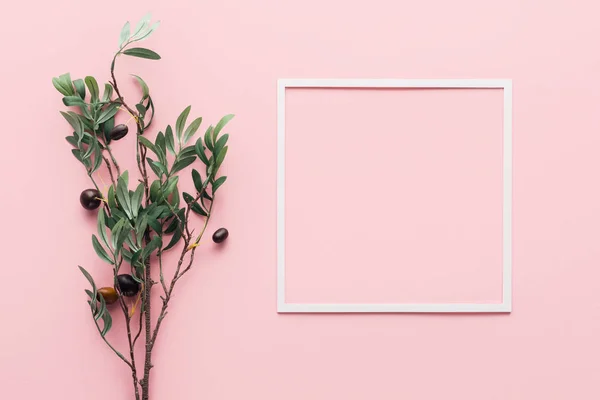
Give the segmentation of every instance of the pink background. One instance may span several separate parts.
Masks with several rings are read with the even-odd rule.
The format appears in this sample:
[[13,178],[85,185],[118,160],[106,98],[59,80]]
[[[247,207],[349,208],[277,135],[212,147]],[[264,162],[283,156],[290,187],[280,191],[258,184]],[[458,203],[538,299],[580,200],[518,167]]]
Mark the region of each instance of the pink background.
[[[90,74],[107,81],[109,63],[124,19],[136,20],[148,9],[165,22],[148,44],[164,57],[160,62],[120,59],[119,75],[128,94],[135,95],[127,73],[137,73],[146,79],[157,100],[157,127],[172,123],[183,108],[193,103],[193,113],[213,123],[223,114],[235,112],[227,171],[231,180],[223,188],[211,230],[226,225],[232,234],[222,251],[206,243],[198,267],[179,286],[155,351],[154,399],[337,399],[357,400],[597,399],[600,350],[600,191],[598,185],[600,134],[600,95],[597,4],[591,1],[420,1],[376,0],[365,3],[341,1],[185,1],[89,2],[57,0],[50,2],[16,2],[6,6],[0,31],[2,54],[2,206],[5,231],[3,238],[3,284],[0,296],[0,399],[131,399],[130,375],[96,335],[83,294],[85,283],[75,265],[85,265],[101,283],[109,278],[108,267],[96,258],[89,243],[95,220],[79,206],[78,195],[89,183],[64,140],[66,125],[58,113],[60,98],[49,79],[69,70],[75,78]],[[508,315],[278,315],[275,311],[275,235],[276,79],[280,77],[456,78],[507,77],[514,79],[514,312]],[[127,137],[116,150],[121,159],[132,154],[134,141]],[[111,337],[122,350],[124,343],[118,319]]]
[[446,303],[498,303],[502,301],[502,221],[503,89],[497,89],[383,89],[306,89],[290,88],[286,94],[286,301],[293,303]]

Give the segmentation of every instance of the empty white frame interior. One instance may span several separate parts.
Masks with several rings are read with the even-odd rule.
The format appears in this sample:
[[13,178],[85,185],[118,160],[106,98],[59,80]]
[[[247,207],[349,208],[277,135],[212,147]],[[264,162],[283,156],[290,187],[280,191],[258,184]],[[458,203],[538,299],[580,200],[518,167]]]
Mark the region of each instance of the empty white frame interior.
[[[512,138],[512,81],[505,79],[280,79],[278,83],[277,102],[278,134],[277,157],[277,309],[279,313],[462,313],[472,312],[477,313],[510,312],[512,308]],[[285,114],[286,110],[285,93],[287,88],[441,88],[456,89],[461,88],[484,89],[503,89],[503,207],[502,226],[503,232],[502,259],[502,301],[498,303],[439,303],[355,304],[286,303],[285,279],[286,275],[285,260],[285,166]]]

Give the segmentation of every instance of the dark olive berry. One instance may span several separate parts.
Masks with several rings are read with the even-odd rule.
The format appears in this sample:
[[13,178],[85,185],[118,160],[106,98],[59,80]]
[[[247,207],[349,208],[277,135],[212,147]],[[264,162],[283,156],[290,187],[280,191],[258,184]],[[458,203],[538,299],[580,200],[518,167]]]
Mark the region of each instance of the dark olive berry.
[[224,228],[219,228],[221,229],[216,230],[213,235],[212,238],[215,243],[221,243],[227,239],[229,235],[229,234],[228,230]]
[[102,296],[103,297],[106,304],[112,304],[118,301],[119,296],[115,289],[112,287],[103,287],[98,289],[98,294]]
[[103,196],[98,190],[94,189],[86,189],[81,193],[80,198],[80,202],[83,207],[88,210],[93,210],[99,207],[102,201]]
[[140,284],[129,274],[122,274],[117,276],[117,279],[120,291],[124,296],[131,297],[135,296],[138,292],[140,288]]
[[110,131],[109,136],[111,140],[119,140],[126,136],[128,132],[128,128],[127,125],[123,124],[119,124],[119,125],[114,126],[114,128]]

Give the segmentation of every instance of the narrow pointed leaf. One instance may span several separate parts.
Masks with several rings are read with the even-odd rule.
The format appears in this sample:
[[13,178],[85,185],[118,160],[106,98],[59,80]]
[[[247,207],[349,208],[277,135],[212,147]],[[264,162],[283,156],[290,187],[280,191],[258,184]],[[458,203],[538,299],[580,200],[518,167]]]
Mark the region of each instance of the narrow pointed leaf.
[[181,239],[182,233],[182,227],[180,226],[178,226],[173,235],[169,243],[163,250],[164,251],[168,250],[177,244],[177,242]]
[[128,22],[126,22],[122,29],[120,34],[120,38],[119,47],[122,48],[125,43],[126,43],[130,36],[130,23]]
[[137,75],[133,75],[131,76],[135,77],[138,82],[139,83],[142,90],[142,100],[145,100],[149,95],[149,88],[145,81],[140,77]]
[[171,174],[174,174],[179,171],[182,170],[193,163],[196,157],[195,155],[181,159],[174,163],[173,168],[172,166]]
[[229,114],[221,118],[221,119],[214,128],[212,141],[215,142],[219,134],[223,128],[234,116],[234,114]]
[[85,82],[87,86],[90,93],[91,101],[93,103],[98,101],[99,99],[99,89],[98,84],[96,80],[93,76],[88,76],[85,78]]
[[112,265],[115,263],[113,261],[106,251],[99,242],[96,236],[92,234],[92,239],[93,247],[99,257],[103,260]]
[[174,138],[171,126],[170,125],[166,127],[165,136],[165,141],[166,147],[170,153],[174,155],[175,151]]
[[188,142],[190,138],[194,135],[199,128],[201,124],[202,120],[202,117],[200,117],[192,121],[185,131],[183,137],[183,142],[184,144]]
[[198,193],[200,193],[204,190],[200,173],[195,169],[193,169],[192,172],[192,176],[194,185]]
[[85,84],[84,83],[82,79],[78,79],[72,82],[74,86],[78,96],[83,100],[85,100],[86,94]]
[[98,213],[97,224],[97,228],[99,236],[103,243],[108,247],[109,245],[108,238],[106,230],[106,225],[104,209],[103,211]]
[[160,55],[159,55],[155,52],[149,49],[143,48],[130,48],[123,51],[123,54],[136,57],[153,60],[157,60],[161,59]]
[[113,88],[111,84],[106,83],[104,89],[104,91],[102,99],[103,102],[107,102],[111,100],[113,92]]
[[212,187],[213,195],[216,193],[217,189],[221,187],[221,185],[225,182],[227,178],[226,176],[222,176],[216,180],[215,181]]
[[196,141],[195,148],[196,153],[201,161],[206,165],[208,165],[209,161],[206,155],[202,137],[201,137]]
[[176,124],[176,134],[179,142],[181,142],[186,122],[191,109],[191,106],[187,106],[184,110],[179,116],[177,119]]

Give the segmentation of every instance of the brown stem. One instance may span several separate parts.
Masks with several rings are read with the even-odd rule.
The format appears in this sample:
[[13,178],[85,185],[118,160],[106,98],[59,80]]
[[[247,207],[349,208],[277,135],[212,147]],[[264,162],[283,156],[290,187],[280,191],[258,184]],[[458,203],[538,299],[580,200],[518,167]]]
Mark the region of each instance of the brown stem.
[[[171,281],[168,291],[165,288],[165,297],[162,298],[163,304],[151,340],[151,350],[154,345],[163,320],[166,317],[168,305],[170,300],[176,283],[184,274],[190,270],[193,264],[195,253],[197,247],[192,247],[189,262],[180,274],[181,268],[185,260],[185,256],[190,249],[189,248],[191,241],[191,234],[189,234],[184,236],[184,245],[172,280]],[[211,215],[213,202],[214,202],[214,196],[207,214],[203,228],[196,242],[197,243],[202,237],[207,227]],[[190,202],[186,214],[186,221],[188,220],[189,212],[191,206]],[[202,194],[202,191],[195,200],[196,202]]]
[[112,170],[110,161],[105,157],[103,155],[103,158],[107,167],[113,186],[114,187],[116,188],[115,178],[114,178]]
[[[144,374],[143,379],[139,383],[142,389],[142,400],[149,400],[149,387],[150,369],[152,368],[151,359],[151,350],[150,341],[152,336],[151,327],[151,290],[152,286],[150,258],[145,261],[144,292],[143,293],[144,317],[146,349],[144,367]],[[121,103],[135,119],[137,128],[137,137],[143,134],[144,128],[138,114],[126,103],[118,87],[114,71],[115,62],[117,57],[120,53],[117,53],[113,59],[111,66],[112,85]],[[140,144],[138,139],[138,147],[141,154],[141,159],[138,154],[137,161],[138,167],[142,176],[145,191],[146,205],[149,203],[149,195],[148,174],[145,166],[146,160],[146,152],[144,147]],[[150,233],[147,229],[144,238],[146,245],[150,240]]]
[[[132,377],[134,387],[135,395],[136,400],[140,399],[138,383],[137,372],[135,361],[134,349],[134,345],[132,341],[131,328],[130,324],[131,320],[129,313],[129,309],[125,303],[124,298],[122,294],[119,289],[119,301],[120,305],[125,317],[126,327],[127,332],[128,342],[130,354]],[[118,283],[116,286],[118,287]]]

